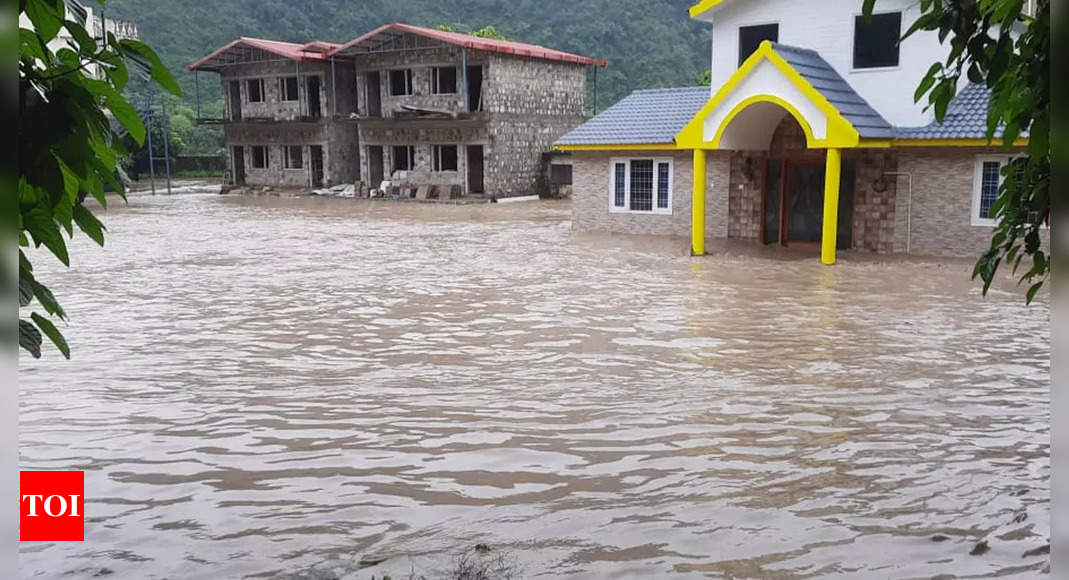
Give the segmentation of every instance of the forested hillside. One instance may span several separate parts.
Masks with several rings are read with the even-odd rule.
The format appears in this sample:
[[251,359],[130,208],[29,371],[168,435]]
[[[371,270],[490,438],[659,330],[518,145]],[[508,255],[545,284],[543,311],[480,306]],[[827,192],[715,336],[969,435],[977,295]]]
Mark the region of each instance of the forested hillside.
[[[385,23],[397,21],[426,26],[450,25],[462,32],[490,25],[508,38],[609,60],[611,67],[598,71],[599,105],[603,109],[636,88],[690,85],[697,84],[703,70],[708,68],[710,46],[708,25],[691,21],[686,13],[693,0],[412,0],[372,1],[336,0],[110,0],[105,4],[107,16],[139,22],[142,38],[154,47],[176,74],[187,93],[186,101],[192,103],[193,78],[183,67],[216,48],[242,35],[297,42],[316,39],[337,42],[347,41]],[[202,101],[220,99],[215,75],[201,75]]]

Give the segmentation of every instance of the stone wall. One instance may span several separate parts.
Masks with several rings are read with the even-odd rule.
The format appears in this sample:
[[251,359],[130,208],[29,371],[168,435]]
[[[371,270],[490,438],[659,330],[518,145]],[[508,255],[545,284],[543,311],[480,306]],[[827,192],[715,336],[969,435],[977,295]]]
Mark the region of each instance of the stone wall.
[[[352,124],[319,121],[315,122],[288,122],[266,123],[257,122],[229,123],[224,126],[228,155],[228,169],[234,167],[232,158],[234,146],[244,146],[246,184],[297,187],[312,187],[310,146],[317,145],[323,148],[324,168],[324,186],[353,183],[357,178],[356,171],[359,167],[356,131]],[[303,167],[299,169],[285,169],[283,146],[302,146]],[[266,146],[268,150],[268,169],[256,169],[252,167],[252,146]]]
[[[574,230],[689,237],[691,230],[692,168],[692,153],[688,151],[648,151],[586,152],[573,152],[573,187],[572,222]],[[611,162],[612,158],[652,158],[671,157],[673,161],[672,214],[610,212],[610,182]],[[706,233],[708,238],[724,238],[727,233],[727,199],[728,155],[721,152],[709,152],[707,156]]]
[[880,253],[893,253],[896,222],[896,179],[892,176],[884,176],[884,173],[897,171],[897,150],[887,149],[862,149],[845,151],[843,157],[844,163],[852,162],[855,170],[852,248]]
[[483,110],[492,113],[501,113],[574,118],[582,118],[585,96],[586,67],[580,64],[519,57],[493,53],[489,54],[489,65],[484,72]]
[[[415,147],[415,160],[414,175],[405,176],[406,180],[426,179],[425,183],[437,185],[458,185],[467,191],[467,145],[484,145],[484,157],[489,155],[488,150],[489,137],[485,122],[465,121],[412,121],[377,124],[370,123],[360,124],[360,175],[370,178],[368,147],[383,146],[384,179],[392,179],[394,145],[410,145]],[[458,145],[458,171],[433,172],[432,152],[434,145]],[[369,184],[371,188],[380,184]]]
[[[380,99],[383,118],[390,118],[405,105],[424,108],[457,112],[464,110],[462,57],[460,48],[453,46],[358,56],[354,60],[356,75],[356,93],[359,97],[359,114],[366,117],[369,113],[367,93],[368,89],[367,72],[378,72],[380,76]],[[447,94],[432,94],[432,76],[434,68],[452,66],[457,67],[456,92]],[[412,95],[391,96],[389,70],[412,69]],[[485,66],[488,60],[485,54],[477,51],[467,51],[467,66]],[[486,84],[485,71],[482,84]]]
[[[242,117],[248,118],[283,120],[294,120],[308,115],[308,97],[306,89],[306,78],[313,75],[320,77],[320,93],[321,113],[325,116],[330,115],[332,99],[331,73],[329,63],[307,62],[300,63],[299,101],[282,101],[279,79],[297,75],[298,67],[295,61],[283,60],[242,64],[230,66],[224,69],[220,76],[226,119],[232,118],[230,95],[228,86],[230,81],[240,81]],[[248,87],[246,80],[263,78],[264,98],[263,102],[249,102]],[[339,102],[344,95],[343,86],[339,81]],[[345,96],[348,100],[353,97]]]

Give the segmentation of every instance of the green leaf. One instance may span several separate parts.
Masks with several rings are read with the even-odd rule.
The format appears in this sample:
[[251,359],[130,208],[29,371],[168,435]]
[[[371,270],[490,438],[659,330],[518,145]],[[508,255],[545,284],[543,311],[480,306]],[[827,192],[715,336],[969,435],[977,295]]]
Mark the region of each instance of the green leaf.
[[115,117],[118,122],[128,131],[133,139],[140,145],[144,143],[146,130],[138,112],[121,94],[112,90],[105,95],[105,104]]
[[168,91],[176,96],[182,96],[182,90],[170,72],[162,62],[158,55],[147,45],[139,41],[130,39],[122,39],[118,44],[125,55],[142,64],[147,64],[151,76],[155,82]]
[[36,32],[45,43],[56,37],[63,24],[62,14],[65,9],[60,1],[57,9],[57,3],[44,0],[28,0],[25,9],[26,16],[30,19]]
[[1045,282],[1041,281],[1034,284],[1027,290],[1026,295],[1026,304],[1031,304],[1035,296],[1044,283]]
[[68,344],[62,334],[50,320],[35,312],[30,316],[40,329],[51,341],[62,354],[69,360],[70,358],[70,352]]
[[53,316],[57,316],[62,319],[66,319],[66,314],[48,287],[33,279],[33,293],[46,312]]
[[78,44],[80,51],[84,54],[90,54],[95,53],[97,49],[97,45],[95,41],[82,26],[71,20],[66,20],[64,26]]
[[41,358],[41,351],[42,337],[40,331],[31,323],[23,319],[19,319],[19,341],[20,347],[27,351],[35,358]]
[[20,272],[19,285],[19,306],[24,307],[29,305],[33,298],[33,282],[32,278],[24,276]]
[[104,246],[104,226],[91,212],[82,205],[79,204],[74,206],[73,213],[73,218],[81,230],[100,246]]
[[37,246],[43,245],[51,251],[64,265],[69,267],[69,257],[66,246],[58,226],[52,217],[51,213],[38,206],[27,212],[23,212],[24,226]]
[[864,0],[863,7],[862,11],[865,18],[865,23],[870,23],[872,18],[873,10],[875,4],[875,0]]

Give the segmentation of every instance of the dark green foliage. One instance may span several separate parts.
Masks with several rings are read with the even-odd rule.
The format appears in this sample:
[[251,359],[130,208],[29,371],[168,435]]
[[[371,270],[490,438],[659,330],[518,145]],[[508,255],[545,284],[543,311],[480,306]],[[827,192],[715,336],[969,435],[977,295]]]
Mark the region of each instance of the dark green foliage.
[[[112,118],[140,145],[146,132],[138,112],[123,96],[132,69],[173,92],[181,92],[177,84],[155,53],[145,43],[117,39],[110,33],[101,46],[77,23],[64,19],[64,0],[21,0],[19,7],[33,25],[33,29],[19,29],[18,199],[19,209],[19,309],[31,309],[35,300],[49,317],[33,312],[19,322],[19,345],[34,357],[40,357],[42,340],[46,336],[65,357],[71,356],[67,342],[50,317],[65,319],[67,315],[49,289],[35,277],[32,263],[22,247],[43,246],[66,266],[71,263],[65,239],[73,236],[75,225],[98,244],[104,244],[104,226],[81,201],[90,194],[102,205],[106,205],[105,191],[112,190],[123,196],[123,185],[116,175],[119,162],[128,152],[112,129]],[[75,41],[50,49],[48,45],[63,27]]]
[[[481,30],[511,39],[609,60],[612,66],[598,71],[598,103],[601,110],[637,88],[693,85],[710,63],[709,25],[689,20],[687,12],[693,0],[533,0],[406,0],[395,2],[353,2],[345,0],[219,0],[211,3],[198,0],[109,0],[108,16],[138,21],[141,37],[152,44],[171,70],[178,70],[241,35],[304,43],[313,39],[344,42],[391,21],[435,28],[443,24],[457,31]],[[201,101],[222,102],[217,74],[200,74]],[[178,79],[191,103],[193,92],[193,74],[183,72]],[[588,81],[589,108],[593,108],[593,83]]]
[[[1034,16],[1024,14],[1025,0],[920,0],[921,15],[904,36],[921,30],[938,32],[940,39],[949,42],[950,54],[946,60],[932,65],[918,87],[914,98],[919,101],[926,96],[938,120],[942,120],[963,74],[970,82],[982,83],[991,90],[987,135],[990,140],[1002,129],[1002,145],[1008,148],[1026,131],[1029,135],[1028,155],[1014,160],[1003,169],[1004,179],[992,211],[998,222],[993,233],[991,247],[978,260],[972,276],[982,279],[985,295],[994,280],[1000,264],[1010,264],[1020,283],[1029,283],[1025,298],[1029,303],[1048,278],[1050,270],[1049,257],[1042,251],[1040,230],[1050,224],[1051,211],[1050,198],[1050,0],[1038,0]],[[876,0],[865,0],[864,11],[870,15]]]

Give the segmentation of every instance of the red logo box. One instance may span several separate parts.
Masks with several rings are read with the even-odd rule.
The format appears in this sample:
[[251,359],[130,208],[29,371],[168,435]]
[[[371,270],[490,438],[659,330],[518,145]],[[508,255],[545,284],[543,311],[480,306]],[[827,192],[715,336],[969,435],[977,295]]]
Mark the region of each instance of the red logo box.
[[20,471],[20,541],[84,541],[84,471]]

